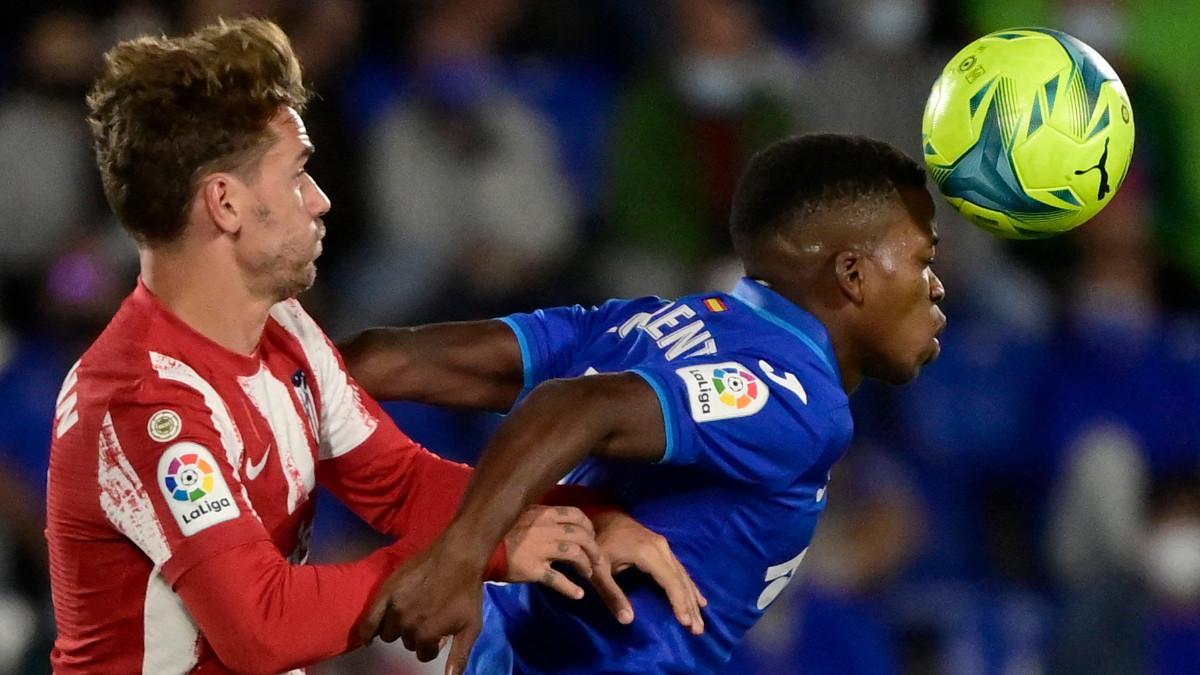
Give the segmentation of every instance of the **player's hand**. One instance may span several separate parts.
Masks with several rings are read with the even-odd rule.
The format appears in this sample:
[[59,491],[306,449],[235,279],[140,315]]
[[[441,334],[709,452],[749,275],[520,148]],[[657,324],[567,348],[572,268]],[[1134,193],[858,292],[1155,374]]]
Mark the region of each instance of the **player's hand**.
[[447,636],[454,637],[446,673],[461,673],[482,625],[482,575],[485,561],[479,556],[462,554],[464,549],[443,537],[431,547],[398,569],[384,584],[369,611],[359,624],[359,635],[365,643],[376,635],[389,643],[401,638],[406,648],[415,652],[419,660],[425,662],[436,658]]
[[612,612],[624,624],[633,620],[633,611],[628,599],[612,578],[612,573],[635,567],[649,575],[663,588],[679,622],[698,636],[705,630],[700,608],[707,606],[707,601],[672,551],[666,538],[648,529],[626,514],[615,510],[598,515],[592,519],[596,529],[596,541],[611,563],[611,567],[597,567],[591,580]]
[[575,507],[534,505],[528,508],[505,536],[508,558],[508,570],[507,581],[516,583],[537,582],[573,599],[580,599],[584,594],[584,590],[551,567],[551,562],[562,561],[571,564],[584,578],[591,578],[596,567],[608,568],[608,562],[595,541],[593,524],[582,511]]

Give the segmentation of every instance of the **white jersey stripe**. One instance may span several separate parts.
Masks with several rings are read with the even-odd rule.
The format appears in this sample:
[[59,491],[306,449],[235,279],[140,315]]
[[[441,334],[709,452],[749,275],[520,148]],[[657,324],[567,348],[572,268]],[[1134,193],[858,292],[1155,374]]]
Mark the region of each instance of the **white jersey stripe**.
[[144,646],[142,671],[144,675],[166,675],[185,674],[191,671],[198,661],[198,651],[199,631],[179,596],[172,590],[156,566],[151,573],[145,594],[144,613]]
[[261,521],[249,497],[241,478],[241,464],[244,453],[243,439],[224,401],[218,394],[214,388],[188,365],[174,358],[150,351],[149,355],[151,363],[158,374],[163,379],[178,382],[195,390],[201,395],[210,412],[211,420],[220,437],[227,460],[238,483],[243,500],[249,507],[252,514]]
[[211,414],[212,423],[219,434],[228,462],[233,469],[235,478],[240,481],[240,467],[244,450],[243,440],[225,403],[213,387],[188,365],[176,359],[150,350],[149,355],[152,366],[161,378],[183,384],[197,391],[202,397]]
[[157,565],[163,564],[171,555],[167,539],[143,484],[128,460],[117,437],[110,414],[106,412],[99,435],[98,462],[99,502],[106,519],[119,531],[132,541]]
[[316,377],[318,390],[317,398],[322,402],[319,421],[320,459],[334,458],[350,452],[367,440],[376,429],[378,422],[365,408],[357,388],[351,385],[350,378],[341,366],[325,335],[295,299],[275,304],[270,315],[299,342]]
[[302,419],[287,385],[274,376],[264,365],[254,376],[237,378],[243,391],[258,411],[268,422],[274,436],[274,447],[288,487],[287,513],[294,513],[297,507],[306,501],[316,484],[314,461]]
[[78,371],[81,361],[76,361],[67,374],[62,385],[56,401],[55,422],[55,437],[60,438],[78,422],[79,418],[77,408],[78,396],[75,386],[78,381]]

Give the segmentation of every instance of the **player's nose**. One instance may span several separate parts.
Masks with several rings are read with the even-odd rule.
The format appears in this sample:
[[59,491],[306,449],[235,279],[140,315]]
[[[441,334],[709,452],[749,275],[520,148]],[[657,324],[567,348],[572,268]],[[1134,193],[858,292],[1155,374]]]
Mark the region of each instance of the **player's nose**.
[[932,276],[930,286],[930,297],[932,302],[939,303],[943,301],[946,292],[943,283],[936,273],[931,272]]
[[311,188],[306,198],[308,210],[314,217],[320,217],[325,215],[332,208],[331,200],[315,181],[311,179]]

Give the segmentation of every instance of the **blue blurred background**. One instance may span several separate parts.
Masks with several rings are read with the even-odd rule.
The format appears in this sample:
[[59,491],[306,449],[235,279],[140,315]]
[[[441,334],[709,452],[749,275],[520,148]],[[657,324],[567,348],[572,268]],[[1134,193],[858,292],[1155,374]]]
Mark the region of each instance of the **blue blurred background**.
[[[0,10],[0,632],[0,673],[44,672],[53,629],[42,534],[46,463],[55,398],[65,371],[105,324],[136,278],[136,253],[103,203],[87,135],[83,96],[106,48],[137,33],[186,31],[222,15],[274,16],[290,35],[318,94],[305,118],[318,149],[309,169],[333,200],[318,285],[302,299],[335,338],[370,325],[485,317],[547,305],[728,287],[737,276],[724,227],[734,182],[748,155],[771,139],[803,131],[850,131],[889,140],[919,158],[919,119],[929,87],[950,55],[980,33],[1014,25],[1051,25],[1091,43],[1117,67],[1131,94],[1138,126],[1134,168],[1110,208],[1074,234],[1031,244],[992,240],[943,208],[939,268],[948,289],[944,356],[909,388],[865,387],[855,398],[858,437],[831,482],[829,507],[800,575],[749,637],[729,672],[875,674],[1200,673],[1200,143],[1200,106],[1193,92],[1200,2],[1065,0],[456,0],[391,2],[358,0],[7,2]],[[498,418],[394,404],[390,410],[410,434],[446,456],[471,462]],[[375,546],[376,541],[326,496],[317,525],[315,560],[345,559]],[[313,673],[429,673],[398,649],[378,646],[313,669]]]

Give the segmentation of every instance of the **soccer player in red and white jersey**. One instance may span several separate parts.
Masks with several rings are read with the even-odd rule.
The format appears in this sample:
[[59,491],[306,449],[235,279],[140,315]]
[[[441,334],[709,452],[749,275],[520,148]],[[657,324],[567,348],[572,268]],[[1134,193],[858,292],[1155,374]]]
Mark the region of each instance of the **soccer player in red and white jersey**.
[[[88,100],[97,156],[109,203],[138,244],[142,278],[104,332],[69,372],[58,401],[49,472],[47,530],[58,637],[50,661],[58,673],[282,673],[354,648],[363,642],[355,630],[377,588],[413,553],[429,544],[451,519],[471,473],[467,467],[439,459],[408,439],[347,374],[337,350],[293,297],[313,283],[329,201],[304,168],[313,149],[299,115],[307,96],[288,38],[272,23],[250,19],[208,27],[182,38],[141,38],[115,46]],[[606,537],[604,551],[595,543],[593,525],[579,508],[542,506],[526,512],[494,555],[486,577],[517,582],[539,581],[575,597],[583,592],[549,566],[558,559],[582,570],[619,615],[630,607],[612,582],[607,555],[626,558],[652,534],[623,516],[621,537]],[[375,528],[398,540],[355,563],[304,565],[319,482]],[[634,561],[653,568],[674,598],[692,583],[672,555]],[[574,493],[550,497],[585,505],[593,496]]]

